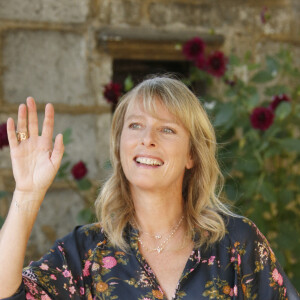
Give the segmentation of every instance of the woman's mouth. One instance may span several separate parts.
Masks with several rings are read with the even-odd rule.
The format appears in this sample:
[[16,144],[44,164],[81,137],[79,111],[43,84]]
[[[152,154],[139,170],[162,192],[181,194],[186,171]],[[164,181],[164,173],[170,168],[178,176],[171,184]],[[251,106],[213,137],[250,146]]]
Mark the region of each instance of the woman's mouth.
[[146,157],[139,156],[134,159],[134,160],[139,164],[150,166],[159,166],[163,165],[163,162],[159,159],[147,157]]

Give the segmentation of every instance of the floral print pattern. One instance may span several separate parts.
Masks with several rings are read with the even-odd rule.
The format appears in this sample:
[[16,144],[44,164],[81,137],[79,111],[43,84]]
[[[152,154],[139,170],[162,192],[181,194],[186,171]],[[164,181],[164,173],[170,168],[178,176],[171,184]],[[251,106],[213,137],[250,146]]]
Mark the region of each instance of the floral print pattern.
[[[53,248],[39,261],[31,263],[23,272],[23,282],[17,293],[8,299],[14,300],[19,299],[79,299],[98,300],[112,299],[163,300],[167,299],[153,271],[139,251],[138,242],[138,231],[128,226],[125,233],[130,249],[128,253],[114,247],[110,243],[99,224],[92,224],[75,228],[73,232],[64,238],[57,241]],[[298,294],[281,268],[265,237],[250,220],[243,218],[226,217],[227,233],[221,241],[207,248],[193,250],[187,262],[172,300],[209,299],[241,299],[259,299],[263,300],[274,299],[282,300],[291,299],[300,299]]]

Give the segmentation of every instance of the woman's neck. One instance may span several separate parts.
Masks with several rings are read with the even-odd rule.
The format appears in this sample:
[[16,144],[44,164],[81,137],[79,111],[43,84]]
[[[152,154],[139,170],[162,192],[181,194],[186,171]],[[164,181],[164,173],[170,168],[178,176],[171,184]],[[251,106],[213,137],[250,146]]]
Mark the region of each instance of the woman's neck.
[[154,192],[142,191],[138,189],[132,189],[131,191],[135,208],[137,225],[139,229],[152,235],[168,232],[170,230],[179,222],[181,218],[184,214],[184,204],[181,193],[174,193],[174,191],[171,191],[160,193],[156,191]]

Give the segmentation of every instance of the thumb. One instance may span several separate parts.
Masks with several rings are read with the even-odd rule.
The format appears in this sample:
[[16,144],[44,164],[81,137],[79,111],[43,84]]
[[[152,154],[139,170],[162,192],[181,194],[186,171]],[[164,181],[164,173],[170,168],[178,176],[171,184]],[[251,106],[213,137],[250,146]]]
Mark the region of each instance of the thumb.
[[52,153],[51,158],[50,158],[53,164],[57,171],[59,169],[60,165],[63,155],[64,151],[63,136],[62,134],[58,134],[55,139],[54,147]]

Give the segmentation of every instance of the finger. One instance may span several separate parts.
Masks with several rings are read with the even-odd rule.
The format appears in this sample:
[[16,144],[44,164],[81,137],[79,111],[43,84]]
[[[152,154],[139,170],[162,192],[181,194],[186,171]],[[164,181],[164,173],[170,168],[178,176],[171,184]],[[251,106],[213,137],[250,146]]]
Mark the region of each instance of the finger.
[[22,132],[27,132],[27,111],[26,106],[25,104],[21,104],[19,107],[18,112],[18,118],[17,127],[17,131]]
[[7,121],[7,133],[9,144],[11,149],[18,146],[18,143],[16,135],[15,128],[14,120],[11,118],[10,117]]
[[36,106],[34,99],[32,97],[28,97],[26,103],[27,101],[28,117],[28,126],[29,136],[38,136],[38,120]]
[[53,133],[54,119],[54,109],[52,104],[48,103],[45,108],[45,116],[43,124],[42,132],[42,136],[52,140]]
[[57,170],[58,170],[63,156],[64,151],[63,136],[62,134],[58,134],[55,139],[54,147],[52,153],[51,158],[50,158],[53,164],[56,169]]

